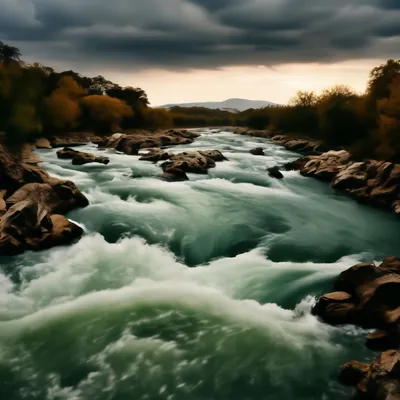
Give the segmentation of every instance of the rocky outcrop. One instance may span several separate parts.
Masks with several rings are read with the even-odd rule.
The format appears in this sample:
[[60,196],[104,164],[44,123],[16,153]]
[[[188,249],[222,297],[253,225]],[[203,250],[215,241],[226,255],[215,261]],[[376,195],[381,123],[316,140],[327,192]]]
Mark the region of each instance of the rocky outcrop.
[[206,174],[210,168],[214,168],[217,161],[222,161],[227,158],[225,158],[222,153],[216,150],[211,150],[207,151],[186,152],[173,155],[170,157],[170,161],[165,162],[161,166],[164,172],[167,172],[172,169],[179,170],[190,173]]
[[174,168],[168,168],[161,176],[162,179],[168,182],[172,182],[187,181],[189,180],[185,172],[180,169]]
[[400,299],[398,295],[400,288],[400,259],[393,257],[388,257],[378,266],[371,264],[358,264],[340,274],[334,285],[335,292],[324,295],[320,298],[313,310],[313,312],[327,322],[334,324],[355,324],[367,328],[378,328],[392,331],[393,329],[397,331],[400,314]]
[[139,160],[145,161],[156,162],[168,160],[171,156],[169,153],[159,148],[155,148],[151,150],[146,154],[142,156],[141,156]]
[[67,243],[82,235],[82,229],[64,217],[60,213],[66,213],[77,207],[83,207],[89,204],[85,197],[72,182],[51,177],[38,163],[38,158],[32,155],[33,146],[25,146],[16,154],[10,153],[5,147],[0,145],[0,255],[11,255],[18,254],[26,250],[41,250],[57,245]]
[[111,148],[129,155],[138,155],[141,149],[150,148],[161,148],[167,146],[189,144],[193,142],[199,135],[193,132],[185,130],[177,131],[179,130],[171,130],[167,131],[152,132],[146,131],[136,131],[133,133],[129,133],[125,134],[119,133],[114,134],[98,142],[99,147],[104,147]]
[[83,232],[81,228],[69,221],[61,215],[52,215],[39,203],[26,200],[13,205],[0,219],[0,255],[7,256],[19,254],[27,250],[32,250],[36,251],[46,249],[51,247],[68,243],[81,236]]
[[267,170],[270,176],[277,179],[283,179],[284,177],[284,176],[279,169],[280,168],[276,166],[274,167],[268,168]]
[[260,156],[264,156],[264,152],[263,148],[259,147],[256,148],[252,149],[251,148],[250,153],[253,155]]
[[51,178],[45,183],[33,183],[27,184],[22,187],[7,199],[8,206],[12,206],[20,202],[28,200],[42,205],[48,212],[65,214],[74,209],[80,207],[84,207],[88,205],[88,199],[81,193],[73,182],[64,180],[60,180],[56,178]]
[[317,156],[306,156],[286,165],[286,169],[298,169],[303,176],[311,177],[328,182],[336,189],[344,192],[359,201],[391,211],[397,214],[400,214],[400,165],[388,162],[374,160],[356,161],[352,160],[351,154],[344,150],[339,151],[330,151]]
[[373,363],[362,363],[355,361],[350,361],[341,367],[339,378],[345,384],[351,386],[355,386],[357,390],[356,394],[356,398],[360,399],[379,400],[393,400],[400,399],[400,350],[389,350],[379,355]]
[[52,146],[50,142],[47,138],[40,138],[36,140],[35,144],[36,148],[41,149],[52,149]]
[[78,151],[68,147],[66,147],[61,150],[57,151],[57,157],[61,159],[71,159],[73,165],[82,165],[90,163],[99,163],[107,165],[110,161],[107,157],[97,156],[87,153]]

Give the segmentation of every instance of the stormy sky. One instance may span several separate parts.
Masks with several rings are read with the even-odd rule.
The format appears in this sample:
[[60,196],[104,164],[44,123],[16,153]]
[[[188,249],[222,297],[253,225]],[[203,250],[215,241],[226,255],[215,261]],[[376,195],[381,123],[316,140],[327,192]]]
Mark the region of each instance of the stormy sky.
[[103,74],[123,85],[141,86],[148,91],[153,104],[184,101],[221,100],[228,97],[244,97],[284,102],[299,89],[320,89],[335,82],[352,84],[358,91],[365,87],[369,69],[388,58],[400,58],[400,0],[0,0],[0,39],[20,47],[26,60],[42,62],[60,69],[74,69],[89,75]]

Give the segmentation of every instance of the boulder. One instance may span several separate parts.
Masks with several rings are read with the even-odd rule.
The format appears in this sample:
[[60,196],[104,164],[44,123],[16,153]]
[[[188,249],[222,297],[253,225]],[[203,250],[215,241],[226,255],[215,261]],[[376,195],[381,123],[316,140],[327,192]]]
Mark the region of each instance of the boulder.
[[146,131],[136,131],[130,134],[125,134],[117,133],[98,142],[99,146],[111,148],[129,155],[138,155],[140,149],[149,148],[158,148],[165,146],[188,144],[192,143],[199,135],[193,132],[182,130],[183,131],[172,130],[167,131],[152,132]]
[[205,150],[203,151],[199,151],[200,154],[206,157],[211,159],[216,162],[220,162],[228,160],[227,159],[220,151],[216,150]]
[[154,148],[156,149],[151,149],[148,153],[142,156],[139,160],[146,161],[156,162],[168,160],[170,158],[170,154],[167,152],[159,148]]
[[71,148],[66,147],[61,150],[57,151],[57,157],[61,159],[71,159],[73,165],[83,165],[89,163],[99,163],[107,165],[109,163],[109,159],[107,157],[97,156],[87,153],[78,151]]
[[50,178],[47,183],[33,183],[25,185],[6,200],[8,205],[12,206],[27,200],[41,204],[48,212],[53,213],[62,214],[67,213],[75,208],[87,206],[89,203],[87,199],[79,190],[74,183],[70,181],[60,180],[56,178]]
[[0,219],[0,255],[9,256],[19,254],[27,250],[32,250],[37,251],[49,248],[58,245],[66,244],[81,236],[83,231],[80,227],[74,224],[61,215],[55,215],[51,216],[48,212],[41,204],[26,200],[13,205]]
[[36,140],[35,144],[38,149],[52,149],[52,146],[50,142],[47,138],[40,138]]
[[396,335],[398,331],[398,322],[400,318],[400,299],[398,295],[400,288],[400,259],[391,256],[378,266],[371,264],[358,264],[341,273],[334,285],[336,292],[323,295],[313,309],[313,313],[329,323],[334,324],[346,324],[351,323],[367,328],[379,328]]
[[181,170],[176,168],[170,168],[166,170],[165,170],[161,177],[164,180],[170,182],[184,181],[188,181],[189,179],[184,171]]
[[279,167],[275,166],[275,167],[268,168],[267,170],[270,176],[277,179],[283,179],[284,177],[284,175],[280,172]]
[[355,386],[357,390],[357,398],[362,398],[374,400],[396,400],[400,398],[400,350],[389,350],[382,353],[370,364],[352,361],[342,366],[339,378],[345,384]]
[[252,155],[260,156],[264,156],[265,155],[264,152],[263,148],[259,147],[253,149],[251,149],[250,152]]
[[218,160],[222,160],[223,156],[221,152],[215,151],[197,151],[195,152],[186,152],[173,155],[170,157],[170,161],[165,162],[161,166],[164,172],[173,168],[174,169],[180,170],[185,172],[201,174],[206,174],[210,168],[214,168],[216,165],[214,159]]

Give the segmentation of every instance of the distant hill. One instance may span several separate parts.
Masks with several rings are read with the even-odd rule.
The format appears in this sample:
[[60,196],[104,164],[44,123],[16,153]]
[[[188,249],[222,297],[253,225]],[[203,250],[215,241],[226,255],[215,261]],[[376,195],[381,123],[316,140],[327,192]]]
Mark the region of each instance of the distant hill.
[[203,102],[193,103],[173,104],[169,104],[159,107],[168,109],[175,106],[184,107],[203,107],[211,109],[219,109],[228,111],[233,112],[237,112],[244,111],[251,108],[257,109],[275,105],[274,103],[266,101],[251,100],[234,98],[219,102]]

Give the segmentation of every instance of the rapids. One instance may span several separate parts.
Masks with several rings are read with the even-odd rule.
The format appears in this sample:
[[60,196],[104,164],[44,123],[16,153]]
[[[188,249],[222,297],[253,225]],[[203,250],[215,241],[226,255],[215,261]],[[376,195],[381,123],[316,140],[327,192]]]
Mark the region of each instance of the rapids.
[[[369,360],[375,355],[363,346],[365,332],[352,326],[333,327],[320,323],[310,312],[315,297],[328,290],[335,276],[360,260],[378,261],[387,255],[400,255],[400,222],[390,215],[359,204],[335,192],[326,185],[293,172],[284,172],[285,178],[279,181],[268,176],[266,169],[295,159],[297,155],[262,139],[240,136],[220,130],[203,129],[194,144],[170,148],[174,153],[197,149],[218,149],[228,158],[205,176],[189,174],[190,182],[167,183],[158,179],[159,166],[89,144],[79,149],[111,158],[110,165],[73,166],[70,161],[57,159],[55,150],[36,151],[51,175],[73,180],[90,200],[90,206],[70,213],[68,217],[85,228],[85,236],[74,245],[0,259],[0,398],[6,400],[271,400],[347,399],[352,392],[336,382],[338,367],[348,359]],[[265,147],[265,158],[249,154],[250,148]]]

